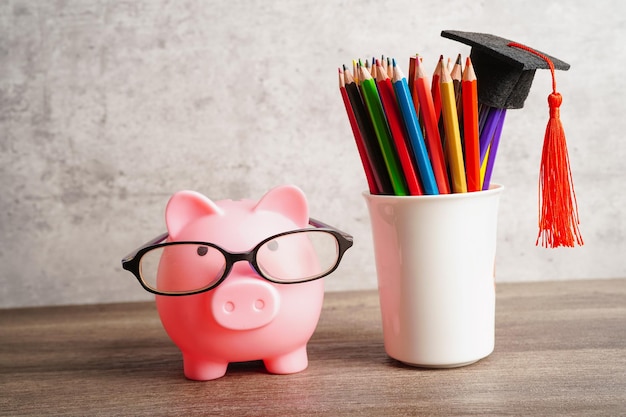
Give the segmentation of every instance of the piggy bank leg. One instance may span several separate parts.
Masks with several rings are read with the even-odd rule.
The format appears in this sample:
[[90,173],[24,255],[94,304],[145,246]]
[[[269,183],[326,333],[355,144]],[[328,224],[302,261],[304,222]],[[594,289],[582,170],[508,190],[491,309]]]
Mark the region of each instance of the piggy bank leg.
[[217,379],[225,375],[228,367],[228,362],[222,361],[208,360],[205,358],[199,358],[189,355],[183,354],[184,373],[186,378],[193,380],[197,380],[201,381]]
[[308,359],[305,345],[292,352],[277,357],[264,359],[264,364],[268,372],[275,374],[288,374],[300,372],[307,368],[308,364]]

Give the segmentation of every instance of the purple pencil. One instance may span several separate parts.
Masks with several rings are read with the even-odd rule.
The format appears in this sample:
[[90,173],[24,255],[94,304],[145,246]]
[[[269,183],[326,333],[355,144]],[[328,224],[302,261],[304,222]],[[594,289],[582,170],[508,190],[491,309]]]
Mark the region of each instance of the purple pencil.
[[489,188],[494,165],[498,147],[501,135],[506,114],[506,109],[500,109],[500,115],[496,124],[495,129],[489,150],[489,156],[487,162],[483,184],[482,190],[488,190]]
[[490,106],[480,103],[479,104],[479,132],[481,132],[482,131],[485,124],[486,119],[489,112]]
[[480,162],[482,165],[487,151],[494,135],[496,128],[500,122],[501,116],[505,109],[496,108],[490,107],[492,108],[488,108],[485,122],[480,134],[479,143],[480,141]]

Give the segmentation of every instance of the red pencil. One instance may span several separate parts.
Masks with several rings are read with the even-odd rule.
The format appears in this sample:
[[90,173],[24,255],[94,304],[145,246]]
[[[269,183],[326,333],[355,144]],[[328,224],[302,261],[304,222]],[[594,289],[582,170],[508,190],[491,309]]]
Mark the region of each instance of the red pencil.
[[416,169],[407,146],[407,140],[404,133],[403,124],[393,88],[391,80],[388,76],[387,72],[383,70],[377,59],[377,82],[379,93],[393,140],[408,187],[410,195],[420,195],[424,194],[421,184],[419,182]]
[[357,123],[356,118],[345,87],[344,71],[339,67],[339,87],[355,140],[357,148],[365,173],[369,189],[371,194],[380,194],[380,189],[379,191],[374,180],[374,174],[365,149],[365,145]]
[[[425,139],[438,189],[440,194],[450,194],[450,189],[445,161],[438,124],[438,119],[433,100],[433,96],[420,62],[416,59],[416,71],[415,88],[419,97],[420,107],[420,111],[426,132]],[[440,66],[443,58],[440,59]],[[439,91],[439,86],[436,90]]]
[[409,90],[413,96],[414,89],[415,69],[415,63],[416,57],[411,56],[409,59],[409,65],[407,81],[409,89]]
[[478,104],[477,81],[476,76],[470,58],[467,57],[462,79],[462,93],[463,125],[465,164],[468,192],[481,190],[480,171],[479,129],[478,112]]
[[440,57],[432,77],[431,90],[435,112],[435,116],[438,122],[441,116],[441,105],[440,84],[441,68],[441,64],[444,58],[441,54]]

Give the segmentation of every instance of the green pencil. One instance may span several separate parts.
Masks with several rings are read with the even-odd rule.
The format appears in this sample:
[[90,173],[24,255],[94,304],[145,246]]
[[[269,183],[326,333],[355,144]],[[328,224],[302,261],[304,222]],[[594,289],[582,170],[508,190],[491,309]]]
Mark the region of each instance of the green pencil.
[[360,86],[365,103],[371,118],[378,141],[380,146],[384,161],[390,177],[394,194],[400,196],[404,196],[409,195],[408,189],[399,166],[399,161],[392,140],[382,105],[375,82],[370,73],[364,66],[360,65]]

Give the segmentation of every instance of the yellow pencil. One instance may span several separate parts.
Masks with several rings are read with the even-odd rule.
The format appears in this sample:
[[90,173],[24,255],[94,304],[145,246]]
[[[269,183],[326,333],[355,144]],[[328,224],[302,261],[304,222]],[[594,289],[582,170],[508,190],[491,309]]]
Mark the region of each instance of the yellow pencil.
[[441,67],[440,87],[441,91],[442,111],[446,139],[445,142],[445,153],[447,158],[451,176],[452,191],[456,193],[467,192],[467,185],[463,159],[463,155],[460,134],[453,81],[447,67],[442,62]]
[[481,191],[484,183],[484,179],[486,174],[486,169],[490,151],[490,146],[489,146],[486,151],[484,160],[480,168],[480,189]]

